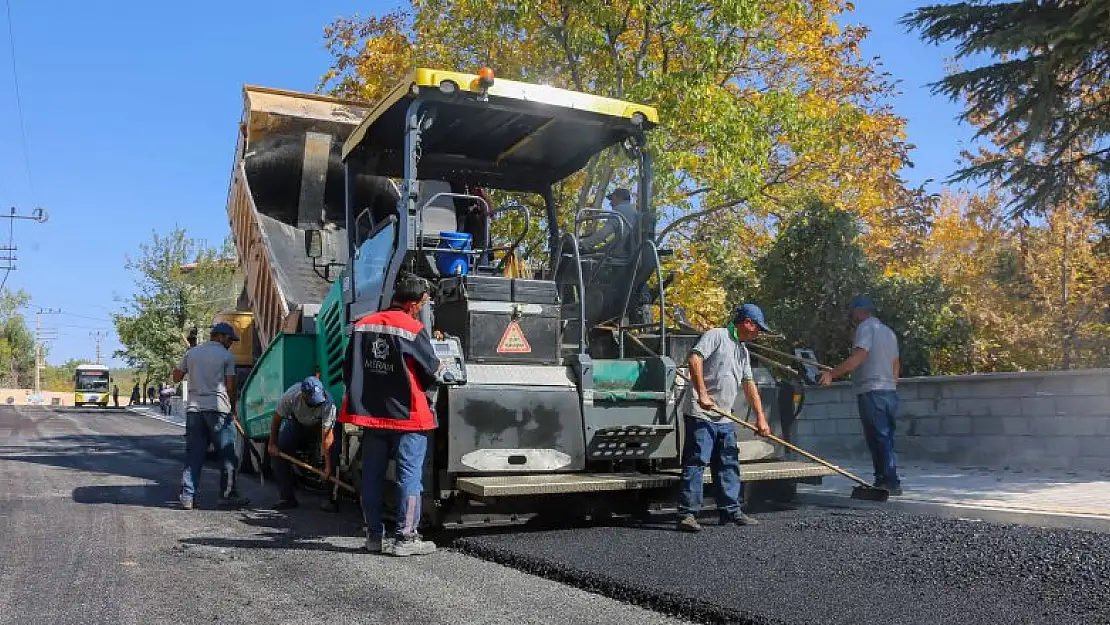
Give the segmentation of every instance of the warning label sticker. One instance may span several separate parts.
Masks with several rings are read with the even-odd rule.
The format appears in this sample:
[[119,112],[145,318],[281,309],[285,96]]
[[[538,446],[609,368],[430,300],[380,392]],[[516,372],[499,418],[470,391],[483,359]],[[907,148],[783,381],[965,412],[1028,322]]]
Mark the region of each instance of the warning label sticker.
[[496,351],[499,353],[530,353],[532,350],[524,334],[517,321],[511,321],[508,326],[500,341]]

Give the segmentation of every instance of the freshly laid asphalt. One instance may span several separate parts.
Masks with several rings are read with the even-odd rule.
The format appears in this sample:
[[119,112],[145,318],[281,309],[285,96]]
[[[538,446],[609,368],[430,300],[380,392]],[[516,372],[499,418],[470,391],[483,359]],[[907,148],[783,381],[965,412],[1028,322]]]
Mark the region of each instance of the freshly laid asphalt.
[[210,464],[203,474],[198,510],[181,511],[174,504],[183,453],[182,427],[124,411],[0,407],[0,624],[233,623],[508,623],[513,624],[635,623],[641,625],[681,623],[909,625],[1110,624],[1110,535],[936,518],[877,509],[855,510],[808,507],[760,514],[758,527],[720,527],[707,522],[701,534],[680,534],[669,524],[445,534],[437,539],[452,546],[428,557],[400,559],[361,553],[360,518],[350,505],[339,516],[317,512],[313,495],[303,496],[304,508],[283,514],[264,509],[276,498],[272,485],[244,476],[240,490],[253,500],[250,510],[213,510],[217,473]]
[[494,534],[457,539],[455,547],[465,552],[621,600],[702,622],[752,624],[906,625],[1110,624],[1110,535],[946,519],[873,510],[803,508],[760,515],[759,527],[715,526],[707,522],[699,534],[678,534],[670,524]]

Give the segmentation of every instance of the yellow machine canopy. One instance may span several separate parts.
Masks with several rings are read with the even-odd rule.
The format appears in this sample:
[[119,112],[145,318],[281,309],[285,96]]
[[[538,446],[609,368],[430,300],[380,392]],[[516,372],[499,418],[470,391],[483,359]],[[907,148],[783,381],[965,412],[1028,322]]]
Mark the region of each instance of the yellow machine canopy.
[[[427,122],[421,133],[419,168],[420,178],[450,178],[461,175],[473,184],[506,190],[539,191],[583,168],[593,154],[629,138],[642,138],[644,131],[658,125],[658,114],[653,107],[546,86],[495,78],[487,69],[476,75],[419,68],[402,80],[370,113],[345,142],[343,160],[358,159],[371,169],[368,173],[395,178],[404,177],[406,127],[420,118]],[[414,120],[405,119],[411,111],[417,113]],[[411,109],[419,101],[419,110]]]

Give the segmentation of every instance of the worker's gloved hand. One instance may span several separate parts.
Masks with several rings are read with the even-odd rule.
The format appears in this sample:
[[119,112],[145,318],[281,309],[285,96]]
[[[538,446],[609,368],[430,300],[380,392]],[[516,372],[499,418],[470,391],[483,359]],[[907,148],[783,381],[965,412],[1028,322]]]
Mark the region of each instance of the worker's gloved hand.
[[458,381],[453,372],[445,367],[438,370],[436,375],[437,381],[441,384],[447,385],[456,384]]

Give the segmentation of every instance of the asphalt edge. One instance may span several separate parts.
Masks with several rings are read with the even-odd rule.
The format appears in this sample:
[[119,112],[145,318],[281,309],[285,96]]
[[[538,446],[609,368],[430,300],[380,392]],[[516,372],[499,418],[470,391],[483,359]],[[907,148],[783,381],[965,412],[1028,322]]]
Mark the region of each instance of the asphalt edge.
[[541,558],[524,556],[518,553],[482,545],[464,538],[458,538],[450,545],[451,549],[465,555],[505,566],[525,573],[669,616],[675,617],[709,625],[804,625],[800,623],[769,619],[758,615],[737,613],[705,601],[682,596],[671,592],[652,592],[620,581],[608,576],[591,573],[570,567],[563,567]]
[[945,518],[1031,526],[1056,529],[1090,531],[1100,533],[1110,533],[1110,517],[1089,514],[1034,510],[916,499],[892,498],[883,503],[854,500],[848,496],[824,493],[798,492],[795,503],[822,507],[870,510],[882,508],[917,514],[923,513]]

